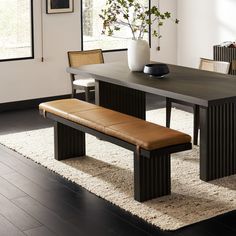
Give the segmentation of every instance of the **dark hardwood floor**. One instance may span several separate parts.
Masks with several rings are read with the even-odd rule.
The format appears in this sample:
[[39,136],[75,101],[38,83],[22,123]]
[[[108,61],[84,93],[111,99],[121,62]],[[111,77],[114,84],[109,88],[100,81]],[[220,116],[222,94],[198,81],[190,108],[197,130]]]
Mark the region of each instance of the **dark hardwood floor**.
[[[89,236],[98,235],[104,236],[109,235],[134,235],[185,236],[232,236],[236,235],[236,211],[231,212],[172,232],[164,232],[138,218],[133,216],[128,213],[91,193],[79,186],[68,181],[56,174],[20,155],[0,145],[0,236],[28,235],[33,236],[64,235],[68,236],[77,235],[85,235]],[[40,117],[36,109],[22,111],[8,112],[0,114],[0,135],[9,133],[48,127],[52,126],[51,122]],[[148,108],[164,107],[164,100],[150,96],[148,98]]]

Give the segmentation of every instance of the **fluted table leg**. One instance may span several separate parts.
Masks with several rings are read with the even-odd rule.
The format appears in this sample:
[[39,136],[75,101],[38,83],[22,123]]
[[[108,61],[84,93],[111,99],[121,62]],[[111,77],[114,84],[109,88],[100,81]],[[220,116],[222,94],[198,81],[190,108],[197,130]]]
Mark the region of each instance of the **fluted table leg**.
[[208,181],[227,176],[234,174],[236,174],[236,111],[236,105],[233,101],[228,103],[226,103],[209,106],[208,108],[200,108],[200,171],[200,178],[203,180]]
[[95,87],[96,99],[96,104],[105,107],[109,109],[115,110],[123,113],[137,117],[145,120],[146,116],[146,96],[145,92],[126,87],[117,85],[111,83],[107,83],[102,81],[96,81]]

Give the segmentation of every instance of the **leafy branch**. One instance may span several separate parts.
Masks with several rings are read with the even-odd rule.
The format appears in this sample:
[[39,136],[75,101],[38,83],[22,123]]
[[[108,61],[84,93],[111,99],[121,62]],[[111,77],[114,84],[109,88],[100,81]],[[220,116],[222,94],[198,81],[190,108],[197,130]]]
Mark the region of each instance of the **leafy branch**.
[[[170,12],[166,12],[162,13],[158,7],[154,6],[150,8],[144,5],[137,0],[106,0],[106,3],[104,7],[101,11],[100,17],[103,21],[103,27],[102,34],[105,34],[109,36],[113,35],[115,31],[120,31],[122,25],[130,28],[134,40],[135,39],[142,39],[144,36],[144,34],[149,32],[149,28],[155,24],[159,27],[163,26],[165,20],[170,19],[176,23],[177,25],[179,21],[177,19],[173,20]],[[158,33],[158,29],[153,29],[151,33],[155,37],[162,37]]]

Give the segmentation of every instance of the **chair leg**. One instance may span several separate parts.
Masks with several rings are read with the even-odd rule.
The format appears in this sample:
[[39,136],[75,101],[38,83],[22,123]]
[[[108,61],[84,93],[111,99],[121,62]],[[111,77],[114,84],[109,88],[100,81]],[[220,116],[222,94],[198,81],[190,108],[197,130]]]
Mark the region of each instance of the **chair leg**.
[[85,101],[88,102],[89,102],[90,98],[89,100],[89,88],[85,87]]
[[168,127],[170,127],[171,116],[171,112],[172,104],[170,99],[168,98],[166,98],[166,127],[170,128]]
[[193,144],[196,145],[198,144],[198,137],[199,125],[200,121],[199,123],[200,115],[199,107],[198,105],[194,105],[193,109],[194,113],[194,128],[193,133],[194,131],[193,136]]
[[74,98],[76,97],[76,89],[73,89],[72,87],[72,93],[71,97]]

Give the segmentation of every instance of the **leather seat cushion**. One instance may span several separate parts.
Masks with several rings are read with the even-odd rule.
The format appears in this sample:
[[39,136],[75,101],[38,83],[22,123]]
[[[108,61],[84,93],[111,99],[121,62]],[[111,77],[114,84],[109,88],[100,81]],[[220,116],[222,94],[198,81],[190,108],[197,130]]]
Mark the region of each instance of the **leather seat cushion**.
[[58,100],[42,103],[39,105],[39,109],[44,110],[47,112],[49,112],[62,117],[68,119],[68,114],[77,112],[78,111],[83,111],[92,109],[96,109],[99,107],[90,103],[88,107],[88,103],[82,101],[77,99],[61,99],[63,100]]
[[70,120],[81,124],[91,128],[102,132],[106,132],[105,128],[110,126],[113,125],[124,123],[132,122],[132,121],[137,118],[131,116],[98,106],[98,108],[96,109],[92,109],[88,110],[69,114],[69,118]]
[[75,99],[64,99],[40,104],[40,109],[49,112],[67,119],[74,122],[88,127],[99,131],[141,147],[147,150],[152,150],[166,147],[191,142],[191,137],[184,133],[174,130],[149,122],[121,113],[98,106],[85,102]]
[[143,122],[143,120],[138,120],[140,121],[135,121],[128,123],[119,124],[110,126],[106,128],[108,134],[116,137],[131,143],[134,143],[139,146],[143,148],[148,150],[152,150],[166,147],[191,142],[191,137],[184,133],[171,129],[149,122]]

